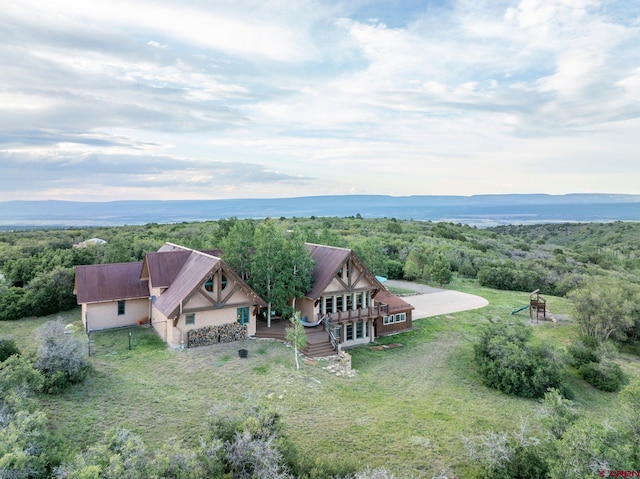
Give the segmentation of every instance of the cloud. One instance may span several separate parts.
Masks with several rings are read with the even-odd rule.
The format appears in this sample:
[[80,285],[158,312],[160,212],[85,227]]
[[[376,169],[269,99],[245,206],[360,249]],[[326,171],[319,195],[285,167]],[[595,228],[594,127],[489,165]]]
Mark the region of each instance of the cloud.
[[292,184],[302,184],[313,182],[313,178],[288,175],[260,165],[240,162],[177,158],[157,155],[149,156],[142,153],[137,155],[87,152],[70,148],[66,150],[41,148],[32,150],[30,154],[7,151],[0,152],[0,190],[19,194],[21,198],[45,198],[48,193],[55,191],[59,194],[65,190],[71,197],[74,189],[80,187],[84,192],[92,191],[91,197],[95,198],[112,189],[124,191],[139,191],[146,197],[145,192],[182,191],[189,197],[216,197],[217,190],[282,188]]
[[[632,141],[640,132],[640,7],[631,2],[590,0],[408,1],[387,0],[342,2],[336,0],[183,2],[138,0],[95,3],[54,0],[44,3],[27,0],[7,5],[0,20],[3,38],[0,48],[0,173],[3,185],[0,201],[21,195],[14,181],[25,181],[25,191],[62,199],[71,196],[137,197],[290,196],[354,192],[398,194],[465,194],[511,192],[569,192],[588,183],[594,191],[640,192],[640,186],[630,180],[636,167],[629,161]],[[536,170],[538,164],[568,172],[560,181]],[[611,174],[601,174],[603,158]],[[513,178],[532,177],[530,185]]]

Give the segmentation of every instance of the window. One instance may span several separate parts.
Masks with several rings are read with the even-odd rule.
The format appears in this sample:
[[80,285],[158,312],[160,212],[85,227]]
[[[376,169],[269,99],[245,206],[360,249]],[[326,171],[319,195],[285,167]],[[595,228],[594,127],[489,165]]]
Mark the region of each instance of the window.
[[227,277],[223,274],[221,276],[221,290],[223,290],[227,287],[228,283]]
[[342,295],[339,295],[335,297],[336,303],[336,311],[338,312],[343,311],[343,301],[344,299]]
[[241,324],[249,324],[250,320],[249,311],[249,307],[240,307],[242,308],[237,308],[237,322]]
[[356,338],[359,339],[363,338],[363,332],[364,330],[363,323],[362,321],[358,321],[357,323],[356,321]]
[[[324,297],[324,311],[320,311],[326,313],[332,313],[334,312],[333,307],[333,297]],[[322,306],[322,300],[321,302],[321,308]]]
[[350,341],[354,339],[354,330],[353,323],[349,323],[347,324],[346,325],[346,341]]
[[124,315],[125,313],[125,301],[123,300],[119,300],[117,306],[117,314],[120,315]]
[[356,293],[356,309],[362,309],[363,307],[363,294],[365,293],[360,292],[358,293]]
[[204,289],[205,287],[206,291],[211,292],[213,291],[213,278],[209,278],[204,284]]
[[195,323],[195,313],[187,313],[185,316],[185,324],[188,325],[194,325]]
[[370,337],[370,325],[369,321],[365,321],[365,335],[366,337]]
[[390,316],[384,316],[383,319],[383,324],[386,325],[393,324],[394,322],[394,316],[392,315]]
[[395,315],[395,323],[404,322],[406,321],[406,313],[400,313]]
[[346,302],[347,306],[347,310],[352,310],[353,308],[353,296],[352,294],[348,294],[346,297],[347,301]]

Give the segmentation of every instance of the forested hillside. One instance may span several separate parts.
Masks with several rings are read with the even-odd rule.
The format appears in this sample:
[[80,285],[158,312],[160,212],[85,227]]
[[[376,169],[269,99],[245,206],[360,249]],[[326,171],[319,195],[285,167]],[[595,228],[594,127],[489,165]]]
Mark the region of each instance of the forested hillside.
[[[540,289],[542,293],[564,296],[588,276],[609,277],[640,284],[640,223],[551,224],[524,226],[502,226],[484,229],[458,224],[387,219],[339,218],[312,218],[281,218],[275,222],[286,231],[298,231],[305,241],[354,249],[375,274],[389,278],[424,281],[439,285],[448,284],[453,275],[478,280],[481,285],[503,290],[526,291]],[[73,266],[83,264],[141,261],[146,252],[155,251],[166,241],[198,249],[212,249],[221,245],[236,222],[258,223],[253,220],[231,218],[212,222],[94,228],[37,230],[0,233],[0,270],[5,278],[0,290],[0,319],[16,319],[23,316],[48,314],[73,307],[76,302],[72,294]],[[107,243],[78,249],[73,246],[95,236]]]

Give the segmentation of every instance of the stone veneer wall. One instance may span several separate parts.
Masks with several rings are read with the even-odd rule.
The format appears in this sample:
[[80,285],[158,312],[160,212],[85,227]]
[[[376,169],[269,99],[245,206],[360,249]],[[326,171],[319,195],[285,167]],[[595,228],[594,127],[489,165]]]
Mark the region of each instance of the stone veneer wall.
[[247,326],[239,323],[230,323],[217,326],[211,326],[188,331],[187,340],[187,347],[190,348],[215,344],[220,343],[226,343],[246,339],[247,337]]

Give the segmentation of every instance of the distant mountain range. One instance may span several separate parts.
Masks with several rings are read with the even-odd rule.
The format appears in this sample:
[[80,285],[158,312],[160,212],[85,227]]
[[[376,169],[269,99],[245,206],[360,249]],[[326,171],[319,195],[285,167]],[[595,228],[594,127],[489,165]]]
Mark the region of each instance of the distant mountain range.
[[73,202],[65,201],[16,201],[0,202],[0,229],[9,229],[131,225],[153,223],[172,223],[202,221],[233,217],[237,218],[360,216],[364,218],[389,218],[456,222],[479,226],[491,226],[501,224],[522,224],[575,222],[640,221],[640,195],[584,194],[552,195],[538,194],[503,195],[445,196],[415,196],[351,195],[300,197],[296,198],[156,201]]

